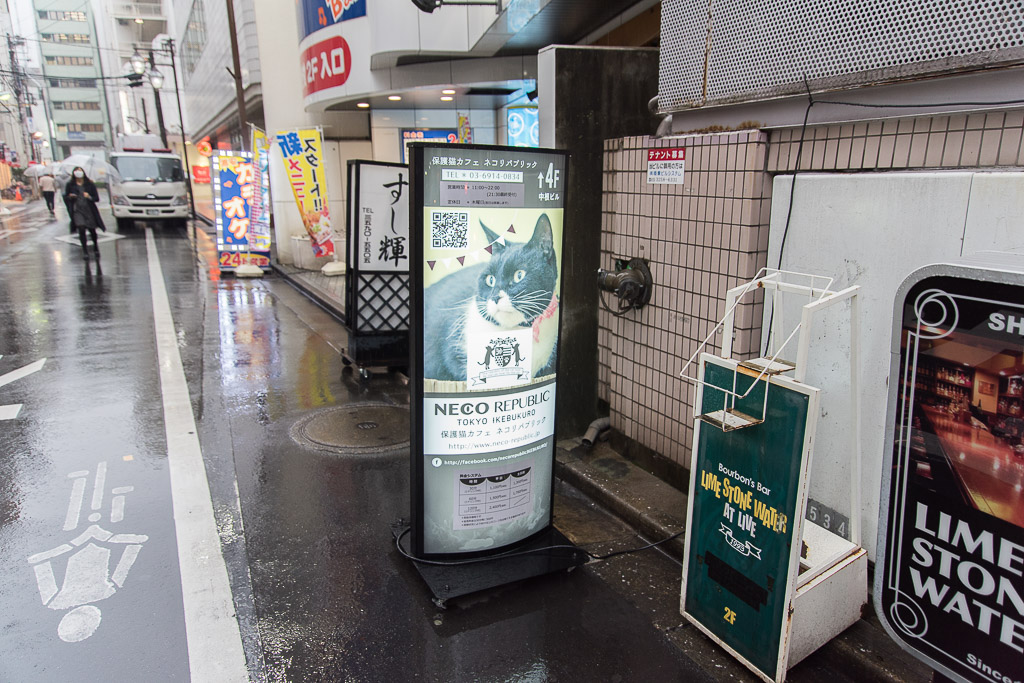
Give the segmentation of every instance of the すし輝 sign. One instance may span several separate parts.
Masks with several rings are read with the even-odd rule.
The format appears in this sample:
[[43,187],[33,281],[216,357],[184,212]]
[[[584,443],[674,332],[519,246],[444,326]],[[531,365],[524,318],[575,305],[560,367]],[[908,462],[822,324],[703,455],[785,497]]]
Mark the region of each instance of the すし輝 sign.
[[877,614],[891,636],[904,648],[946,676],[969,681],[1018,681],[1024,678],[1024,358],[1024,263],[933,264],[914,273],[905,281],[896,298],[889,386],[888,420],[874,594]]
[[412,546],[415,555],[451,555],[492,552],[529,539],[549,528],[551,517],[563,233],[567,158],[564,152],[474,145],[415,144],[410,147],[413,190],[411,275],[413,298],[411,336],[413,499]]

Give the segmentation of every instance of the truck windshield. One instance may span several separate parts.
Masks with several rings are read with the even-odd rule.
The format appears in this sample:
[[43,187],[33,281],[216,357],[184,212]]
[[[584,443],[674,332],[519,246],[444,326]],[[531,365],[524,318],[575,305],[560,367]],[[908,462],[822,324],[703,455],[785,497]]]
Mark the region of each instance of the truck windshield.
[[180,160],[175,158],[159,157],[115,157],[111,160],[117,169],[123,181],[173,182],[184,180]]

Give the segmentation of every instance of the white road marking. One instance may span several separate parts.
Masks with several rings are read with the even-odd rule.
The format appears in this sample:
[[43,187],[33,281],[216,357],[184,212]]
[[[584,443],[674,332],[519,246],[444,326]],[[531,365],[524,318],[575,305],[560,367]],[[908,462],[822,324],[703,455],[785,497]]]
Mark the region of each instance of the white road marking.
[[7,420],[12,420],[17,417],[24,404],[12,404],[10,405],[6,405],[0,406],[0,421]]
[[87,472],[83,473],[76,472],[74,479],[72,490],[63,530],[68,531],[75,529],[79,522],[81,509],[84,499]]
[[191,680],[196,683],[247,682],[249,678],[227,572],[220,545],[205,466],[196,427],[159,259],[151,228],[146,228],[146,238],[167,446],[173,509],[178,549]]
[[[0,387],[30,375],[42,368],[46,360],[46,357],[35,362],[23,367],[0,376]],[[9,405],[0,405],[0,421],[15,419],[19,413],[24,404],[13,404]]]
[[92,510],[98,510],[101,508],[106,480],[107,466],[107,462],[103,461],[98,464],[94,484],[94,488],[91,505]]
[[8,372],[0,377],[0,387],[30,375],[41,369],[47,359],[43,358],[35,362],[13,371]]
[[[109,242],[125,238],[125,235],[106,232],[99,232],[97,235],[97,244],[101,244],[105,242]],[[77,234],[71,235],[63,235],[54,238],[55,240],[74,245],[80,245],[80,240]]]
[[0,230],[0,240],[14,234],[26,232],[34,232],[38,230],[38,228],[24,228],[20,229],[10,229]]

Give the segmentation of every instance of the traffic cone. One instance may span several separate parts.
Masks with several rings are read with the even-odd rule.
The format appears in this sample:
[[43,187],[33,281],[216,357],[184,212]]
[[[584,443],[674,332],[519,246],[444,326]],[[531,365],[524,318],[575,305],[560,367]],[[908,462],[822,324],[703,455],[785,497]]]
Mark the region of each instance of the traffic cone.
[[20,190],[20,188],[16,188],[15,195],[15,200],[21,202],[22,200],[22,196]]

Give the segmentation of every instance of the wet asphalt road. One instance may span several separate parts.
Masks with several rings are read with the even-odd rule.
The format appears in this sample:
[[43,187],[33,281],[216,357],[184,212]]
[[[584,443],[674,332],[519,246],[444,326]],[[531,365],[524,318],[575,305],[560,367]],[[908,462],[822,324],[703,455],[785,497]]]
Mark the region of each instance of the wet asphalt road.
[[[198,436],[249,678],[258,681],[690,681],[711,679],[665,636],[678,629],[678,566],[655,552],[553,575],[452,601],[445,612],[433,605],[419,575],[394,549],[388,524],[408,514],[408,455],[341,456],[300,446],[288,434],[293,424],[313,411],[361,401],[407,405],[407,387],[392,376],[361,384],[343,369],[338,351],[346,345],[343,327],[280,279],[246,281],[220,277],[208,235],[157,227],[153,232]],[[186,620],[168,455],[144,225],[101,246],[101,264],[82,261],[79,246],[58,241],[66,226],[36,210],[2,221],[0,242],[0,406],[23,404],[17,415],[0,424],[0,681],[184,681],[195,677],[188,658],[202,645],[220,649]],[[560,489],[554,512],[560,531],[599,550],[636,543],[627,530],[573,492]]]

